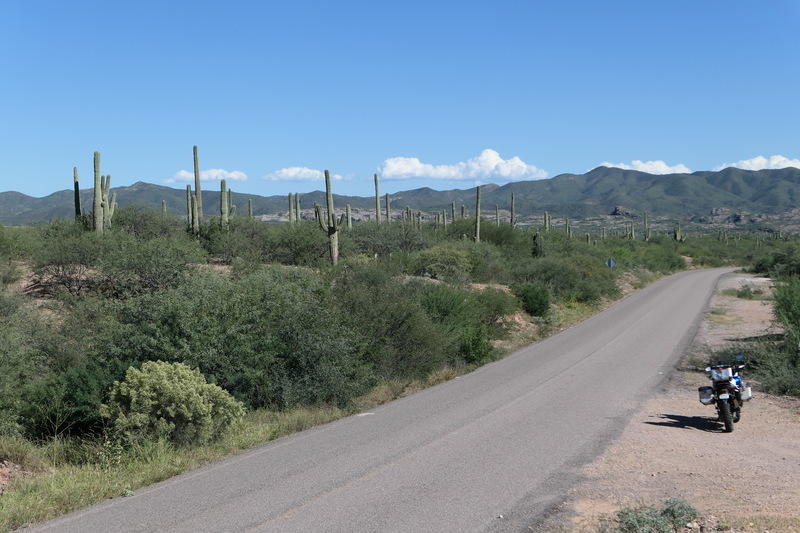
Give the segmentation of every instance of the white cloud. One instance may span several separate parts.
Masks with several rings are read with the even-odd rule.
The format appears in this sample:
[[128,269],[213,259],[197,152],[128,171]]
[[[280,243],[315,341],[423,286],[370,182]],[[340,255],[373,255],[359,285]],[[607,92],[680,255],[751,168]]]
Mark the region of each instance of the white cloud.
[[[201,170],[200,175],[201,180],[206,181],[227,179],[225,180],[242,181],[247,180],[247,175],[243,172],[237,170],[231,171],[223,169],[209,169],[205,170]],[[171,177],[165,180],[165,183],[186,182],[192,182],[194,179],[194,173],[186,170],[180,170]]]
[[717,166],[713,170],[718,171],[729,167],[733,167],[747,170],[780,169],[790,167],[800,168],[800,159],[790,159],[781,155],[773,155],[768,158],[760,156],[732,163],[727,163]]
[[507,160],[502,158],[497,151],[490,149],[485,149],[478,156],[465,161],[453,164],[435,165],[421,162],[417,157],[394,157],[385,160],[380,168],[381,177],[385,179],[404,179],[423,178],[449,180],[462,180],[491,179],[507,181],[547,178],[548,172],[526,163],[516,156]]
[[[278,170],[264,176],[264,179],[271,181],[321,181],[325,178],[323,171],[306,167],[296,167],[289,167]],[[345,179],[341,174],[332,174],[333,180],[340,180]]]
[[682,164],[678,164],[670,166],[662,160],[643,161],[639,160],[633,160],[630,164],[603,162],[598,166],[614,167],[629,170],[634,170],[654,174],[690,173],[692,172],[688,167]]

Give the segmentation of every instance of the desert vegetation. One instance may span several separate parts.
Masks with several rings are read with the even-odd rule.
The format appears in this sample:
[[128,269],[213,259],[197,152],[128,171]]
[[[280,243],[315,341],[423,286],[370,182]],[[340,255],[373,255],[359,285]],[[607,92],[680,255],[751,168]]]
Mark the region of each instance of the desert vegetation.
[[[697,265],[761,263],[792,248],[786,241],[759,241],[747,235],[725,240],[675,231],[657,234],[648,226],[616,234],[600,232],[578,236],[547,221],[540,227],[520,228],[497,215],[483,218],[478,188],[473,211],[445,206],[433,216],[393,208],[387,195],[382,206],[376,177],[376,221],[353,223],[347,206],[337,214],[328,180],[327,206],[316,206],[316,220],[300,219],[297,194],[289,197],[290,224],[266,224],[252,217],[252,209],[235,209],[235,197],[223,188],[219,213],[200,215],[196,191],[187,191],[186,217],[135,206],[116,207],[108,178],[97,169],[99,215],[85,213],[76,194],[75,219],[21,228],[0,228],[0,458],[22,465],[30,474],[16,479],[0,499],[0,529],[12,528],[139,487],[224,455],[394,397],[497,359],[505,353],[498,342],[508,338],[520,316],[545,330],[559,321],[564,310],[580,308],[584,314],[619,296],[622,278],[640,283],[687,267],[687,256]],[[796,303],[779,303],[779,311],[800,327]],[[795,268],[781,261],[768,268]],[[800,285],[787,283],[782,296]]]

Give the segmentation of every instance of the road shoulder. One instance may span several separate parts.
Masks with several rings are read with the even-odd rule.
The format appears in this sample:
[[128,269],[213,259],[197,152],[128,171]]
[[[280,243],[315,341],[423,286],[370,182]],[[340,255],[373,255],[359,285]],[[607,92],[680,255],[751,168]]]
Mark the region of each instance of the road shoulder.
[[[655,396],[645,401],[633,416],[620,436],[594,461],[581,469],[582,480],[570,490],[565,500],[540,523],[529,528],[536,531],[596,531],[601,520],[625,506],[658,505],[670,497],[683,498],[699,509],[703,519],[694,525],[707,531],[725,530],[730,526],[738,532],[800,532],[800,402],[755,391],[755,399],[744,407],[742,420],[731,435],[721,432],[713,407],[701,405],[697,399],[697,387],[707,383],[704,373],[694,370],[692,366],[712,350],[717,350],[738,340],[778,332],[771,313],[771,282],[767,279],[738,273],[722,278],[691,346],[678,369]],[[760,293],[754,300],[736,296],[746,286]]]

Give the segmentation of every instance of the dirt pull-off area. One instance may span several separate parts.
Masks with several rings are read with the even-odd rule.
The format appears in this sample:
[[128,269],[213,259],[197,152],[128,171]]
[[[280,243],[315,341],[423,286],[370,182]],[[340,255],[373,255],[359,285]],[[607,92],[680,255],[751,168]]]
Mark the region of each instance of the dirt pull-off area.
[[[685,499],[697,508],[703,517],[686,530],[704,531],[725,530],[741,532],[800,532],[800,411],[797,400],[774,397],[754,390],[754,399],[743,406],[742,420],[731,434],[723,433],[713,406],[704,406],[697,400],[697,386],[709,384],[703,372],[680,370],[666,383],[662,392],[642,405],[619,438],[596,460],[583,469],[584,481],[571,490],[561,512],[552,517],[564,530],[565,521],[571,520],[568,531],[595,531],[603,515],[608,516],[624,506],[659,505],[672,496]],[[736,273],[721,280],[686,361],[700,360],[706,354],[738,340],[778,332],[777,326],[773,323],[770,280]],[[755,299],[746,299],[736,295],[747,284],[756,293]],[[554,521],[551,529],[559,529]]]

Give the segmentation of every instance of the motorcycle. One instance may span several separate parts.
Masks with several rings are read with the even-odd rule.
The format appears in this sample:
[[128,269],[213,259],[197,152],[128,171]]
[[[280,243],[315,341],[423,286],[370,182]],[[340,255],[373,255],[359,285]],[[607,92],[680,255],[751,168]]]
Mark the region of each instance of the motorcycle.
[[[720,363],[706,368],[705,370],[708,374],[713,386],[698,387],[699,400],[704,405],[715,404],[719,420],[723,423],[725,432],[732,432],[735,424],[741,419],[741,410],[744,403],[752,398],[752,390],[749,384],[743,382],[739,374],[741,370],[745,368],[746,364],[728,364]],[[739,361],[744,360],[744,356],[740,355],[735,357]]]

